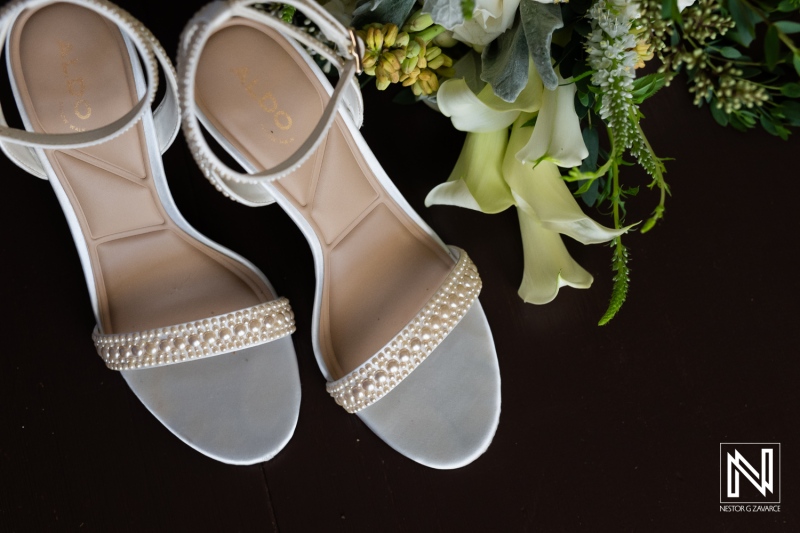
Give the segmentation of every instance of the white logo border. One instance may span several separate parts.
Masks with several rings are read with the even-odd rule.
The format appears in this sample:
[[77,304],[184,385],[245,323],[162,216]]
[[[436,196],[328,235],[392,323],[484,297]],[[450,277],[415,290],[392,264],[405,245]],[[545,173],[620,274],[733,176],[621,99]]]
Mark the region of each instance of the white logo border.
[[756,443],[751,442],[747,443],[741,442],[725,442],[720,444],[719,451],[720,473],[719,477],[720,481],[719,490],[720,498],[722,498],[723,488],[723,476],[722,459],[723,455],[722,448],[723,445],[745,445],[772,446],[777,445],[778,455],[778,488],[777,486],[778,501],[774,502],[740,502],[724,501],[720,500],[720,505],[744,505],[748,504],[761,505],[772,505],[781,503],[781,495],[782,473],[781,467],[782,457],[781,443],[766,443],[762,442]]

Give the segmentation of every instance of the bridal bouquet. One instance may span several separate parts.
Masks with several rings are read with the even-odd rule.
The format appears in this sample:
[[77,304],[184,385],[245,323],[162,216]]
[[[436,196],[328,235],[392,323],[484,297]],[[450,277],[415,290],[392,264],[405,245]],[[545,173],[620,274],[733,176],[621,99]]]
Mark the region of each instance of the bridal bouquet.
[[[570,256],[562,241],[562,233],[584,244],[611,243],[614,283],[609,306],[599,324],[606,324],[623,305],[629,286],[628,252],[623,240],[626,232],[650,232],[664,216],[670,189],[665,177],[667,163],[647,140],[640,105],[684,71],[696,105],[707,108],[719,124],[743,130],[759,127],[785,140],[800,123],[800,50],[792,38],[800,32],[800,0],[573,0],[566,4],[547,0],[371,0],[331,0],[324,6],[345,24],[354,27],[365,43],[364,77],[381,91],[394,84],[404,86],[408,99],[422,101],[450,118],[455,129],[467,132],[464,146],[449,178],[429,192],[425,205],[448,204],[493,214],[513,207],[518,213],[526,266],[518,294],[527,302],[541,305],[554,299],[562,286],[589,288],[594,278]],[[659,195],[650,217],[643,221],[626,221],[625,203],[633,201],[640,187],[626,182],[624,168],[632,163],[642,166]],[[606,226],[586,214],[587,209],[610,215]]]

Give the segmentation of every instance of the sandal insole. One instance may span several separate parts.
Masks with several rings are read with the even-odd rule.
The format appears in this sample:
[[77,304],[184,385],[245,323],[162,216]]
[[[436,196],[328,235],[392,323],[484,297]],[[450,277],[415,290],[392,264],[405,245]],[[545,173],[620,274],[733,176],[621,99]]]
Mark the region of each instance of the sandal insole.
[[[156,190],[142,122],[119,137],[95,146],[73,150],[49,150],[45,153],[80,225],[87,246],[97,294],[101,326],[105,333],[126,332],[161,327],[242,309],[275,298],[254,271],[191,237],[171,219]],[[37,132],[64,133],[89,130],[104,126],[128,112],[139,99],[128,49],[117,26],[90,10],[73,4],[54,4],[23,14],[13,27],[9,49],[12,70],[29,124]]]
[[[319,240],[324,266],[320,320],[320,345],[327,368],[335,381],[370,358],[404,327],[429,300],[455,265],[449,254],[398,205],[371,170],[341,117],[337,117],[326,139],[311,158],[291,174],[266,186],[274,196],[282,197],[284,206],[306,221],[312,239]],[[296,50],[275,31],[244,19],[234,19],[212,35],[202,52],[196,76],[196,102],[204,116],[256,169],[270,168],[291,156],[314,128],[329,97],[321,83]]]

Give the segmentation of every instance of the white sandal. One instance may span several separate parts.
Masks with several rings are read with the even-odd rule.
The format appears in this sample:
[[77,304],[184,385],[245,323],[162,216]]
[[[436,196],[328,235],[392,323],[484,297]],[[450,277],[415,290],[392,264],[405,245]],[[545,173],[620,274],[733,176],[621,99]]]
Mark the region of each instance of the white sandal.
[[[339,48],[335,51],[301,30],[250,6],[256,2],[235,0],[208,4],[189,22],[182,36],[178,62],[184,131],[199,166],[221,192],[246,205],[265,205],[275,200],[304,231],[314,254],[317,280],[312,337],[317,362],[328,383],[328,391],[348,412],[356,413],[378,436],[401,453],[429,467],[449,469],[470,463],[487,449],[495,433],[500,413],[500,376],[491,332],[477,297],[481,286],[476,270],[464,251],[446,246],[406,203],[372,154],[358,130],[361,120],[361,98],[355,78],[364,44],[316,4],[307,0],[281,1],[299,8]],[[334,90],[301,45],[313,49],[339,69],[340,80]],[[209,148],[199,123],[247,170],[241,173],[225,165]]]
[[[108,367],[119,371],[140,400],[168,429],[196,450],[225,463],[248,464],[268,460],[284,447],[294,432],[300,404],[300,386],[295,353],[290,336],[295,327],[288,300],[275,297],[275,291],[257,267],[199,234],[180,215],[169,193],[160,156],[177,136],[179,121],[175,73],[164,50],[142,24],[113,4],[99,0],[21,0],[6,5],[0,13],[0,47],[5,42],[10,82],[26,130],[10,128],[0,114],[0,147],[21,168],[51,183],[65,214],[78,249],[98,325],[93,335],[97,350]],[[158,84],[158,60],[168,84],[165,97],[154,113],[149,112]]]

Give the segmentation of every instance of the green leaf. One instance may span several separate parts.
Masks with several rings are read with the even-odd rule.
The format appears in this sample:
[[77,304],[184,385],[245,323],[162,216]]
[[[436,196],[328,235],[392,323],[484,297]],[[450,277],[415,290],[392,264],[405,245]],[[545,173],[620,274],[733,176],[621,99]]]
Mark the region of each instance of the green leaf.
[[593,128],[584,128],[582,131],[582,137],[589,153],[589,154],[582,162],[580,169],[583,172],[593,172],[597,170],[597,163],[599,152],[599,135],[597,129]]
[[475,7],[475,0],[461,0],[461,7],[463,18],[466,20],[471,20],[472,18]]
[[662,19],[672,20],[678,23],[678,24],[682,24],[682,18],[680,9],[677,0],[666,0],[662,2]]
[[800,126],[800,102],[794,101],[786,101],[781,104],[779,108],[774,111],[774,113],[779,114],[787,120],[791,126]]
[[652,96],[665,85],[665,77],[663,73],[654,73],[638,78],[634,82],[634,87],[632,93],[634,99],[634,103],[641,104],[643,101]]
[[728,0],[728,9],[735,23],[735,31],[725,35],[733,37],[745,47],[749,46],[755,37],[755,22],[753,18],[755,14],[740,0]]
[[773,25],[785,34],[789,34],[800,33],[800,23],[795,22],[791,21],[777,21]]
[[744,132],[748,130],[748,126],[741,121],[738,115],[734,114],[729,115],[729,119],[731,126],[740,131]]
[[590,181],[588,189],[581,195],[581,198],[585,204],[589,207],[594,206],[598,201],[600,197],[600,187],[602,179],[598,179]]
[[795,1],[791,0],[782,0],[778,6],[777,5],[777,10],[781,12],[791,12],[797,10],[798,8]]
[[776,136],[778,135],[777,131],[769,116],[763,113],[760,117],[760,122],[763,128],[769,133]]
[[496,39],[486,46],[481,55],[482,70],[480,76],[482,80],[492,85],[495,95],[507,102],[514,102],[527,83],[529,66],[527,44],[519,17],[512,27],[507,30]]
[[547,90],[555,90],[558,85],[558,78],[552,66],[550,51],[553,31],[563,27],[563,23],[560,6],[556,4],[544,4],[534,0],[521,0],[519,10],[529,54]]
[[612,268],[615,272],[614,281],[611,298],[607,309],[603,316],[598,323],[598,325],[606,325],[618,313],[625,301],[628,292],[630,272],[628,265],[629,257],[627,249],[622,245],[620,237],[616,237],[612,242],[614,249],[612,264]]
[[778,32],[775,26],[770,26],[767,31],[764,41],[764,46],[765,58],[768,70],[773,71],[778,62],[780,51],[780,42]]
[[723,57],[730,59],[736,59],[742,56],[741,52],[737,49],[730,46],[726,46],[722,48],[721,47],[720,52]]
[[750,66],[745,66],[740,69],[742,72],[741,77],[746,78],[752,78],[757,76],[762,73],[762,69]]
[[464,12],[460,3],[447,0],[425,0],[423,4],[422,11],[430,14],[435,23],[445,27],[446,29],[451,30],[456,26],[464,22]]
[[415,0],[368,0],[360,2],[353,13],[354,18],[352,24],[354,28],[362,28],[366,25],[374,22],[383,23],[392,23],[398,26],[402,26],[410,14],[415,4]]
[[799,76],[800,74],[800,52],[795,52],[794,56],[793,57],[793,64]]
[[293,6],[283,5],[279,12],[280,19],[285,22],[291,24],[297,9]]
[[674,49],[679,44],[681,39],[680,36],[680,32],[678,31],[672,31],[671,33],[670,40],[670,44]]
[[781,93],[785,96],[792,98],[800,97],[800,84],[796,83],[787,83],[780,88]]
[[728,125],[729,121],[729,117],[722,108],[717,108],[717,100],[713,99],[710,103],[710,110],[713,117],[717,123],[724,127]]

